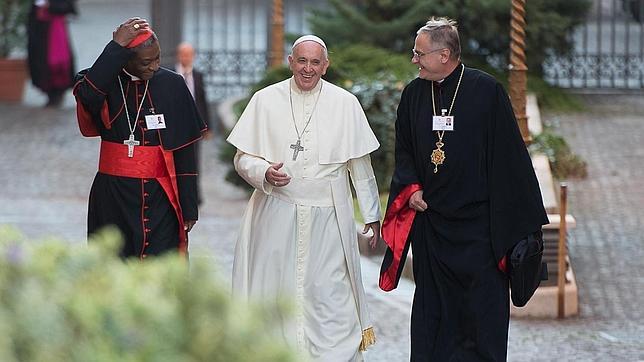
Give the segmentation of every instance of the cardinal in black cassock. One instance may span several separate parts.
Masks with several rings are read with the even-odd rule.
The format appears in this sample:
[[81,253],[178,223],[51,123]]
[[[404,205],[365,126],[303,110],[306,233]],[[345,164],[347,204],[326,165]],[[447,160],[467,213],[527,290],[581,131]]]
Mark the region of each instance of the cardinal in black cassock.
[[[382,234],[388,247],[381,269],[380,285],[383,290],[392,290],[397,286],[410,245],[413,253],[413,272],[416,285],[411,318],[411,361],[506,361],[509,315],[509,285],[505,269],[506,255],[519,240],[537,231],[548,222],[534,170],[519,131],[507,93],[495,79],[482,71],[465,67],[460,61],[460,48],[455,23],[445,18],[431,20],[418,32],[412,62],[419,66],[419,77],[408,84],[402,94],[397,113],[396,128],[395,167]],[[433,130],[434,117],[444,113],[453,117],[453,129],[440,132]]]
[[134,256],[141,259],[168,251],[187,251],[187,234],[198,218],[196,171],[194,145],[207,128],[198,113],[192,97],[181,76],[159,66],[159,43],[144,19],[132,18],[119,26],[102,53],[91,68],[79,72],[74,88],[80,130],[84,136],[101,136],[99,167],[90,192],[88,216],[88,233],[92,234],[105,225],[116,225],[124,235],[125,243],[120,254],[124,257]]

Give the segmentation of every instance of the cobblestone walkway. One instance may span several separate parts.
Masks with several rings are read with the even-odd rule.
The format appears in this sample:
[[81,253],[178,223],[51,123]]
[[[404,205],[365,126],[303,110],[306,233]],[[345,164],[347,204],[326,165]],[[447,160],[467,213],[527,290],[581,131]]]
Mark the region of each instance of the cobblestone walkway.
[[642,162],[644,155],[644,97],[640,96],[587,96],[583,98],[586,107],[583,113],[571,115],[545,114],[544,121],[551,124],[556,132],[564,136],[574,151],[588,162],[588,179],[568,181],[569,195],[569,212],[577,218],[577,228],[570,232],[569,250],[579,289],[580,317],[562,321],[512,320],[509,347],[509,359],[513,361],[644,361],[644,308],[641,303],[644,298],[644,190],[644,168]]

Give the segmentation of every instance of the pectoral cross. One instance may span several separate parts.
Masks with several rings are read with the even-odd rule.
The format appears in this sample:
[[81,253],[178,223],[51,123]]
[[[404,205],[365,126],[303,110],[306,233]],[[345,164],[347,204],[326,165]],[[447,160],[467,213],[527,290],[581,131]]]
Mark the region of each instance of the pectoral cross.
[[128,146],[128,157],[131,158],[133,157],[134,147],[134,146],[138,146],[140,143],[140,142],[135,140],[133,134],[130,134],[129,138],[128,140],[124,140],[123,143],[124,144]]
[[295,161],[300,151],[304,151],[304,147],[302,146],[301,145],[301,141],[298,139],[296,143],[290,145],[290,148],[294,150],[293,156],[292,160]]

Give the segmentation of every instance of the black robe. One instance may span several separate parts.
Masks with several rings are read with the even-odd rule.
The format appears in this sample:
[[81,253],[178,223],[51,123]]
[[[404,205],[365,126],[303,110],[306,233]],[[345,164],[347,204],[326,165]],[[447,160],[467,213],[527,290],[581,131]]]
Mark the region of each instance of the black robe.
[[[536,176],[528,153],[520,135],[508,96],[502,86],[491,76],[475,69],[465,68],[453,109],[455,131],[446,131],[443,140],[446,159],[435,174],[430,158],[438,138],[432,127],[432,81],[415,79],[404,89],[398,109],[396,128],[395,171],[392,179],[388,211],[405,186],[420,184],[428,209],[415,215],[398,265],[391,247],[386,253],[381,273],[395,265],[395,288],[410,244],[413,252],[413,269],[416,287],[413,303],[411,326],[411,361],[502,361],[506,359],[509,316],[508,278],[498,267],[498,263],[520,239],[540,229],[547,221]],[[449,109],[461,71],[461,64],[439,85],[434,81],[437,114],[442,108]]]
[[[197,174],[194,146],[206,127],[199,115],[193,100],[181,76],[161,67],[150,80],[146,97],[142,98],[145,87],[145,81],[134,81],[122,69],[134,52],[111,41],[90,69],[81,71],[77,76],[77,82],[74,87],[81,131],[85,136],[100,135],[102,140],[122,144],[129,136],[128,122],[124,111],[122,96],[117,77],[121,79],[128,102],[127,107],[133,120],[141,100],[143,104],[135,132],[135,139],[145,146],[161,145],[164,150],[172,151],[179,196],[179,202],[184,220],[198,220],[198,215],[196,178]],[[116,225],[124,235],[125,242],[121,256],[136,256],[141,258],[179,248],[178,218],[166,194],[156,179],[145,179],[108,175],[98,171],[92,186],[89,199],[88,222],[88,235],[107,225]],[[158,130],[146,129],[145,116],[151,114],[163,114],[167,128]]]

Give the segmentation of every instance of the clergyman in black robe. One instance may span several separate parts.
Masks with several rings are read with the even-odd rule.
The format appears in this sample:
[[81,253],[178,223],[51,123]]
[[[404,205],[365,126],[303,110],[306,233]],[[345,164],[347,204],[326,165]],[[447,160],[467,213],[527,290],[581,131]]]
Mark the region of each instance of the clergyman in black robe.
[[124,257],[134,256],[142,259],[148,256],[170,251],[187,252],[187,234],[198,219],[197,176],[194,147],[206,128],[199,115],[192,97],[180,75],[159,66],[159,42],[145,19],[132,18],[120,25],[113,34],[113,40],[109,42],[92,67],[79,73],[74,87],[80,131],[84,136],[101,136],[101,147],[98,170],[90,192],[88,212],[88,231],[90,235],[106,225],[116,225],[124,235],[125,243],[120,254]]
[[460,45],[455,21],[444,18],[432,19],[417,32],[412,62],[419,67],[419,77],[407,85],[402,94],[397,113],[396,128],[395,167],[388,206],[383,227],[383,237],[388,246],[381,270],[380,287],[385,290],[396,288],[410,245],[413,252],[413,272],[416,285],[411,318],[411,361],[506,361],[509,318],[509,282],[503,266],[507,254],[518,241],[530,234],[540,231],[542,225],[548,223],[532,162],[521,137],[507,93],[493,77],[481,71],[466,67],[460,61]]

